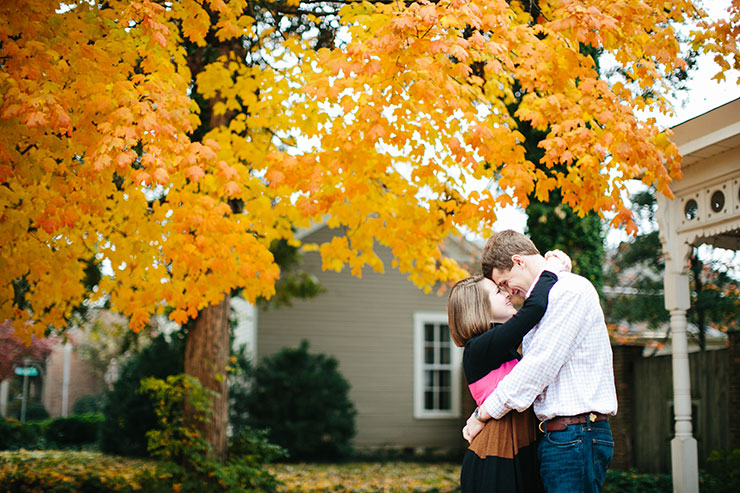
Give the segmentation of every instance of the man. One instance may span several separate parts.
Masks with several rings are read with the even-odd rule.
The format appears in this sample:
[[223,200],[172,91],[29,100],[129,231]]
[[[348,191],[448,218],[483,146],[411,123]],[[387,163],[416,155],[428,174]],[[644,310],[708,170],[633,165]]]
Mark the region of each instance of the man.
[[[600,491],[613,453],[613,440],[607,416],[617,414],[617,403],[613,372],[611,346],[597,292],[588,280],[572,273],[560,272],[558,281],[550,291],[548,309],[539,324],[526,335],[522,343],[523,358],[468,420],[462,434],[470,442],[489,418],[499,419],[511,410],[523,411],[533,404],[535,413],[542,422],[539,427],[544,433],[538,444],[541,477],[547,492],[567,493]],[[493,235],[487,242],[482,255],[483,273],[508,293],[526,297],[544,269],[545,260],[528,237],[514,231],[508,230]]]

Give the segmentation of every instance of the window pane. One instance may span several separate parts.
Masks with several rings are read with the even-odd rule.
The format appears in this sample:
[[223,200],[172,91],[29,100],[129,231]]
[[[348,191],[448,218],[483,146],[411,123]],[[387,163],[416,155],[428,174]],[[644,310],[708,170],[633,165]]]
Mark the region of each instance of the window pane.
[[424,372],[425,376],[425,383],[424,388],[426,389],[430,389],[434,386],[433,379],[433,373],[435,372],[430,371],[426,371]]
[[439,362],[443,364],[449,364],[450,362],[450,349],[449,344],[444,345],[440,346],[439,351]]
[[439,409],[444,410],[450,410],[451,408],[451,395],[449,391],[439,392]]
[[426,324],[424,325],[425,335],[425,341],[429,342],[434,341],[434,325],[432,324]]
[[433,346],[429,345],[428,344],[425,348],[425,360],[424,360],[426,364],[433,364],[434,362],[434,350]]
[[438,340],[441,341],[447,341],[449,338],[449,331],[446,325],[439,325],[438,328]]
[[439,387],[448,389],[450,388],[451,378],[450,371],[440,371],[439,374]]
[[425,409],[430,410],[436,409],[434,407],[434,396],[433,392],[429,391],[425,392]]

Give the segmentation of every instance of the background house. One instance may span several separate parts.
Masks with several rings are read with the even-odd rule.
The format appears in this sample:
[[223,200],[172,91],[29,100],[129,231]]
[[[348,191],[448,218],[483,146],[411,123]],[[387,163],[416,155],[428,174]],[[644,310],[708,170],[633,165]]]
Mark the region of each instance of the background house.
[[[357,408],[355,447],[362,450],[387,449],[451,451],[461,449],[463,442],[460,431],[468,411],[463,403],[464,389],[461,361],[462,350],[452,343],[447,324],[446,304],[449,290],[445,287],[425,294],[392,266],[392,257],[389,249],[377,248],[386,270],[383,275],[364,268],[361,279],[351,275],[346,268],[343,272],[322,271],[319,252],[304,253],[302,269],[316,276],[327,291],[311,300],[294,300],[291,307],[261,310],[256,315],[257,353],[260,358],[273,354],[285,347],[297,347],[304,338],[310,342],[309,351],[333,356],[339,361],[339,370],[351,385],[350,398]],[[463,239],[447,245],[446,254],[474,271],[477,266],[477,248]],[[335,232],[323,225],[305,236],[304,241],[319,243],[330,241]]]

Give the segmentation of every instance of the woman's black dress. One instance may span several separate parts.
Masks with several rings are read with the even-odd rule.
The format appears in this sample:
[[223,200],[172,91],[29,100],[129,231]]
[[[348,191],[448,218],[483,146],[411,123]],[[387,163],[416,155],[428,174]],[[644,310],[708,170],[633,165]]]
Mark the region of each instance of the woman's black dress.
[[[520,413],[513,410],[499,420],[490,420],[472,442],[465,454],[461,472],[461,488],[463,493],[502,492],[544,492],[539,476],[536,451],[537,421],[532,409]],[[490,330],[467,341],[463,356],[463,367],[470,390],[477,404],[481,405],[485,399],[496,387],[498,383],[516,364],[521,357],[517,350],[525,334],[539,322],[546,311],[549,292],[558,277],[550,271],[544,271],[520,310],[506,323],[493,325]]]

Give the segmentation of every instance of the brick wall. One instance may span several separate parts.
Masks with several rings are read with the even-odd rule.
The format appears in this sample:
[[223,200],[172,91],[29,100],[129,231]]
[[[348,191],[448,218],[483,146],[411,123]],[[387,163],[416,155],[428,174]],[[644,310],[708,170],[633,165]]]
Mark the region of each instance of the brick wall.
[[634,422],[635,418],[634,391],[634,362],[641,357],[643,350],[642,346],[634,346],[622,345],[613,347],[613,356],[615,383],[618,401],[618,414],[610,420],[615,445],[613,461],[610,468],[627,470],[635,466],[633,453],[634,441]]
[[740,376],[740,342],[740,331],[733,331],[728,333],[729,345],[729,365],[728,372],[729,378],[728,395],[727,395],[729,407],[729,444],[731,449],[740,448]]
[[[62,416],[62,402],[65,348],[61,344],[54,347],[46,362],[46,375],[43,392],[42,401],[47,411],[53,417]],[[70,352],[70,374],[68,392],[68,414],[72,413],[74,402],[80,397],[91,394],[101,394],[104,390],[104,382],[102,376],[97,376],[92,370],[88,364],[78,358],[74,349]]]

